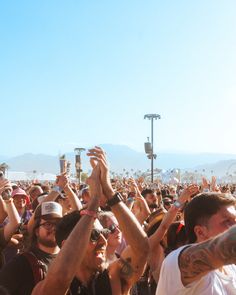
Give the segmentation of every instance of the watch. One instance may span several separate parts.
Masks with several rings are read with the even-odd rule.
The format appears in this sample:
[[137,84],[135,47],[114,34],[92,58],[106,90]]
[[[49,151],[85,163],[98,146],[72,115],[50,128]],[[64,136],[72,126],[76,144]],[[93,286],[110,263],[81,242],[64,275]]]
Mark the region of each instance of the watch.
[[62,192],[62,188],[61,190],[60,186],[56,185],[54,187],[53,185],[52,191],[54,191],[58,193],[61,193]]
[[173,204],[176,208],[180,209],[183,205],[184,204],[180,203],[177,199]]
[[122,196],[118,191],[117,193],[115,193],[113,197],[107,201],[107,205],[110,207],[111,207],[119,203],[120,202],[124,201],[123,197]]

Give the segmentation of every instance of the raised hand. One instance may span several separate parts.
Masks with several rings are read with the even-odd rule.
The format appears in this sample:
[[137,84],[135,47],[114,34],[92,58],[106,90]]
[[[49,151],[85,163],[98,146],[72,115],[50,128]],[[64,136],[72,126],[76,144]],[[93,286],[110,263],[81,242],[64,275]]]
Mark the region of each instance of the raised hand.
[[205,190],[203,189],[208,190],[209,188],[209,184],[206,178],[204,177],[202,177],[202,189]]
[[210,184],[211,188],[211,191],[214,192],[219,192],[220,191],[216,183],[216,177],[214,176],[212,176],[211,185]]
[[57,176],[56,182],[56,186],[57,185],[62,189],[63,189],[69,184],[68,175],[67,177],[66,172],[63,173]]
[[190,200],[190,198],[198,193],[199,193],[199,189],[197,185],[195,184],[193,184],[184,189],[179,197],[178,201],[181,203],[185,203],[186,201]]
[[11,184],[9,180],[4,178],[0,178],[0,194],[1,196],[3,192],[7,190],[11,192],[12,192],[12,189]]
[[89,186],[90,193],[92,197],[96,195],[97,197],[101,198],[102,196],[102,189],[100,181],[101,177],[101,173],[100,164],[99,162],[92,158],[90,158],[90,163],[93,169],[91,175],[87,178],[86,182]]
[[101,178],[100,176],[102,188],[104,194],[106,198],[108,198],[114,194],[114,191],[111,184],[110,178],[108,165],[105,152],[104,151],[102,148],[95,146],[93,149],[89,149],[89,152],[86,154],[91,157],[92,160],[98,163],[101,171]]

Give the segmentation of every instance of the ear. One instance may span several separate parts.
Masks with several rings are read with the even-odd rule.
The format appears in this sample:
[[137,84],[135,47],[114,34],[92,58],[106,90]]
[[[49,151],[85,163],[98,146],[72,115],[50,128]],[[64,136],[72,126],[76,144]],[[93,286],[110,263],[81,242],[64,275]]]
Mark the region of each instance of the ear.
[[206,226],[198,225],[197,224],[194,228],[195,235],[197,236],[197,242],[200,242],[204,241],[208,239],[208,231]]

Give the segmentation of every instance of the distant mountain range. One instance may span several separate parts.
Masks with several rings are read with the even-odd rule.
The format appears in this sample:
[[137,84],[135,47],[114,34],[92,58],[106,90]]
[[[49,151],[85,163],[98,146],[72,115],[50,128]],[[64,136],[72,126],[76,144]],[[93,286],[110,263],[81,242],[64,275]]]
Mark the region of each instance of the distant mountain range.
[[[235,173],[236,175],[236,154],[228,154],[192,153],[163,153],[157,154],[157,158],[154,162],[154,167],[167,170],[169,169],[178,168],[184,171],[193,171],[204,172],[204,174],[209,175],[213,174],[218,176]],[[118,173],[122,173],[125,171],[136,171],[138,170],[145,171],[150,168],[150,162],[145,153],[138,152],[124,145],[119,145],[103,144],[102,146],[107,154],[111,171]],[[59,161],[58,156],[51,156],[43,154],[32,154],[28,153],[11,158],[0,157],[1,162],[6,162],[10,167],[9,171],[19,171],[30,172],[35,171],[43,173],[53,173],[55,174],[59,172]],[[90,169],[89,162],[85,152],[82,152],[82,169],[86,172]],[[72,168],[74,172],[74,153],[67,153],[65,158],[72,163]]]

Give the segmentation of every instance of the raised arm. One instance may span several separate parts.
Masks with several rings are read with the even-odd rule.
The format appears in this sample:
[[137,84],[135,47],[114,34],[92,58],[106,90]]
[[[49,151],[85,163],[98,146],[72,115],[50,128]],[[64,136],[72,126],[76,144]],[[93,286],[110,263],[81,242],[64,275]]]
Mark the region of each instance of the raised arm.
[[211,271],[219,268],[225,265],[232,264],[236,264],[236,225],[225,232],[212,239],[206,241],[189,247],[184,250],[180,255],[179,260],[179,267],[180,269],[182,282],[185,286],[193,282],[198,280],[205,275]]
[[141,193],[137,184],[133,178],[130,179],[130,180],[132,187],[132,188],[135,193],[135,201],[138,203],[135,205],[138,205],[140,209],[135,215],[137,219],[140,223],[141,225],[147,219],[150,213],[151,213],[147,203],[145,199],[141,194]]
[[[46,278],[37,285],[33,290],[32,295],[42,295],[40,294],[49,295],[65,295],[86,253],[91,233],[92,228],[94,223],[94,218],[91,216],[85,215],[81,217],[81,218],[74,228],[65,242],[62,247],[58,255],[53,262],[47,274]],[[88,206],[88,210],[93,211],[97,211],[99,204],[101,189],[99,179],[99,168],[94,168],[91,177],[90,186],[93,196]]]
[[[115,215],[117,219],[122,232],[129,246],[122,254],[120,259],[112,264],[110,268],[112,274],[116,276],[120,277],[121,285],[122,290],[128,290],[140,277],[143,272],[146,262],[149,249],[148,239],[146,235],[138,221],[133,214],[127,207],[123,202],[119,202],[112,206],[112,210]],[[111,185],[107,161],[104,151],[100,147],[96,147],[93,149],[89,150],[88,155],[95,159],[100,163],[101,167],[101,181],[103,192],[107,199],[110,200],[113,198],[115,193]]]
[[64,189],[65,192],[68,197],[70,204],[72,208],[72,211],[77,210],[81,210],[83,207],[81,202],[70,186],[69,184],[65,186]]
[[[149,237],[150,250],[152,251],[153,250],[157,247],[167,231],[172,222],[174,222],[175,219],[177,214],[181,207],[178,208],[174,203],[170,208],[165,216],[162,221],[160,225],[156,231],[153,235]],[[198,186],[193,184],[194,185],[191,185],[185,189],[183,191],[178,199],[178,203],[181,205],[184,205],[186,201],[190,199],[191,196],[195,195],[198,191]]]
[[[148,260],[148,263],[153,276],[156,282],[158,283],[161,265],[164,259],[164,250],[161,246],[160,243],[167,231],[170,225],[173,223],[180,208],[174,205],[172,205],[164,217],[160,225],[153,235],[149,237],[150,253]],[[198,186],[196,185],[191,185],[185,189],[181,194],[178,200],[179,204],[184,204],[191,196],[196,194],[198,191]]]
[[9,221],[5,226],[3,230],[4,234],[4,237],[6,241],[9,241],[10,239],[16,231],[20,224],[20,217],[13,202],[13,200],[12,198],[8,200],[3,201],[5,202],[5,207],[8,215]]
[[[7,216],[7,214],[4,201],[3,201],[1,197],[0,200],[0,223],[4,223],[3,222]],[[9,186],[9,182],[8,180],[1,177],[0,178],[0,195],[2,195],[2,194],[6,188],[6,186]]]

